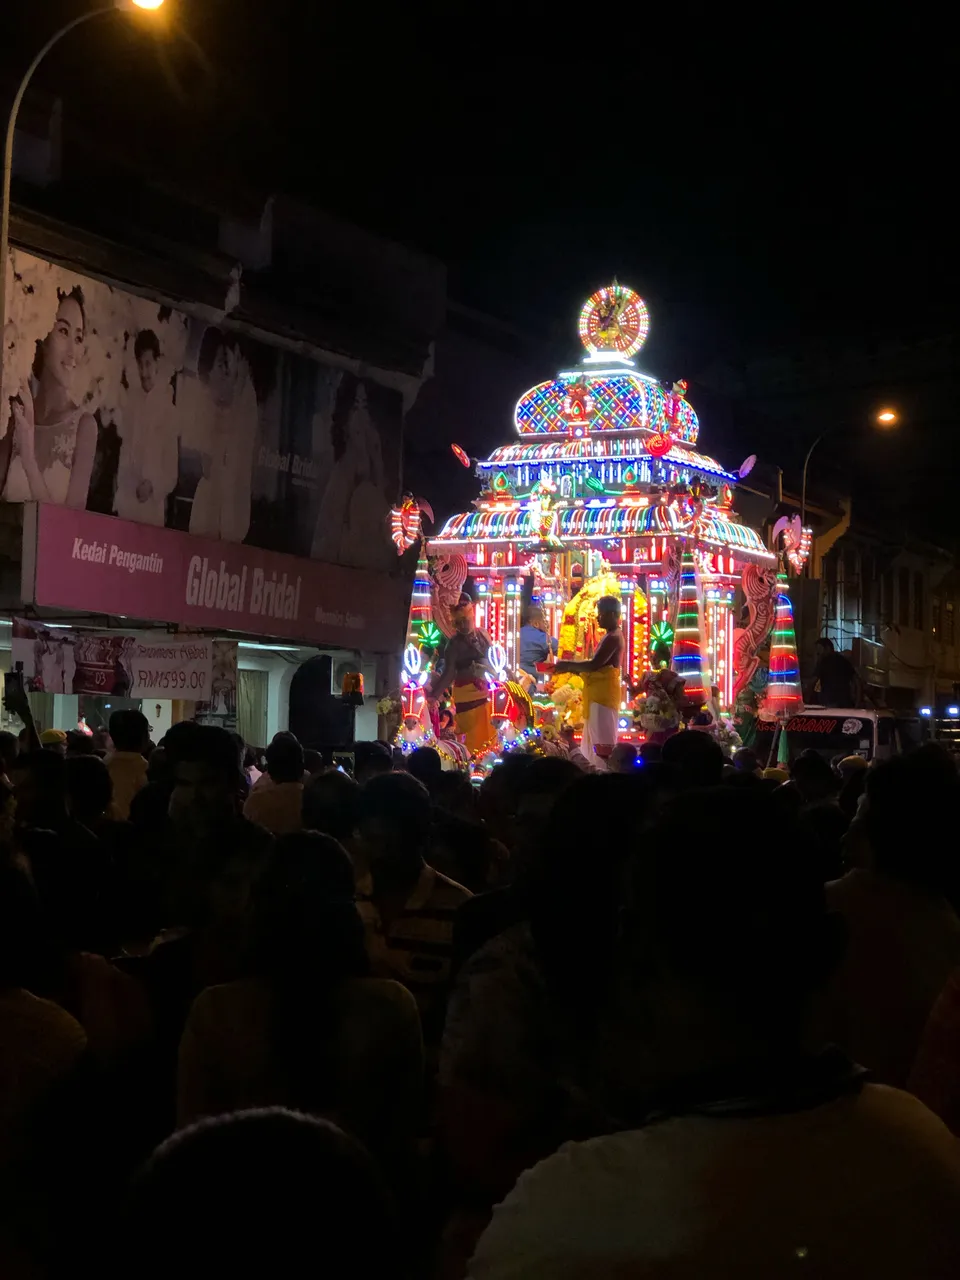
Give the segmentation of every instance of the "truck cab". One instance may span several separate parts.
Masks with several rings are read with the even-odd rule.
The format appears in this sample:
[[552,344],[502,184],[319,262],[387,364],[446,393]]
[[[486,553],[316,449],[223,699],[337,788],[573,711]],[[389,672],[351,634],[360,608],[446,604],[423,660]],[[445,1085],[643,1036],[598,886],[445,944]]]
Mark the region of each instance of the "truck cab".
[[[812,749],[829,761],[838,756],[859,755],[869,761],[887,759],[920,744],[923,735],[920,721],[917,716],[876,708],[840,708],[808,705],[784,722],[790,760],[794,759],[804,750]],[[762,761],[769,759],[774,740],[775,722],[761,719],[758,724],[757,737],[753,746]]]

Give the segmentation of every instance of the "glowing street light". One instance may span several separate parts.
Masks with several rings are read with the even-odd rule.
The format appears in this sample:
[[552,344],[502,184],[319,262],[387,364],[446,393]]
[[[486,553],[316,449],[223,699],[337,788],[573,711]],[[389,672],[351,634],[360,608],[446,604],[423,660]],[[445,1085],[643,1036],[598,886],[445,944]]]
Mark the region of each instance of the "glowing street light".
[[111,3],[81,14],[58,29],[41,48],[25,71],[13,100],[7,122],[3,158],[2,191],[0,198],[0,416],[6,418],[3,395],[3,354],[5,346],[6,300],[5,296],[7,263],[9,247],[9,226],[14,138],[19,109],[33,75],[49,51],[65,36],[75,28],[90,20],[119,10],[126,11],[136,10],[157,11],[165,0],[112,0]]
[[[805,521],[806,492],[808,465],[813,452],[822,439],[835,428],[828,428],[814,439],[807,452],[803,467],[801,501],[801,526]],[[887,430],[897,425],[899,421],[899,413],[891,407],[886,407],[876,412],[873,419],[874,425]]]

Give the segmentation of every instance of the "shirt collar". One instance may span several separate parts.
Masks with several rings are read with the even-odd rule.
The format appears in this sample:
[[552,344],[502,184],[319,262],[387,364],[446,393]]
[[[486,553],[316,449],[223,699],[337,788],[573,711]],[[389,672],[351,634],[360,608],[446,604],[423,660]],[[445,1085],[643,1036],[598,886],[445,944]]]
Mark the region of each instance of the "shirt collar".
[[[422,908],[429,900],[434,890],[437,874],[435,870],[425,863],[421,869],[417,882],[413,887],[405,904],[405,910],[416,910]],[[373,897],[373,882],[372,875],[368,870],[357,881],[356,888],[359,896],[369,898]]]

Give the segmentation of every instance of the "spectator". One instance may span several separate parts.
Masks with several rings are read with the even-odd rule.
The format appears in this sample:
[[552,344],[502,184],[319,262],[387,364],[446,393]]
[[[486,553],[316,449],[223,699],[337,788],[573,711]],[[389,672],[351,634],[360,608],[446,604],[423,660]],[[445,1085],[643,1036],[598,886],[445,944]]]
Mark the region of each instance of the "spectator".
[[853,707],[857,705],[857,674],[849,660],[842,654],[836,651],[834,644],[829,638],[823,637],[816,642],[817,657],[815,671],[816,686],[819,690],[819,703],[825,707]]
[[399,983],[370,978],[363,927],[354,899],[354,876],[347,854],[332,838],[313,832],[281,837],[255,890],[252,977],[202,991],[190,1011],[179,1052],[178,1123],[257,1105],[284,1105],[333,1118],[393,1164],[411,1155],[417,1130],[422,1084],[422,1048],[416,1002]]
[[178,735],[168,838],[157,849],[165,867],[164,900],[166,919],[172,926],[145,955],[124,959],[124,968],[142,982],[149,1000],[157,1036],[158,1099],[165,1106],[173,1099],[177,1049],[189,1007],[203,988],[242,977],[250,942],[251,890],[266,863],[273,843],[268,833],[239,815],[240,764],[236,747],[226,730],[209,726],[195,726],[190,735]]
[[302,808],[303,825],[305,829],[329,835],[351,852],[356,824],[359,787],[355,780],[338,769],[331,769],[311,779],[304,789]]
[[58,1005],[33,993],[37,985],[47,985],[49,974],[45,925],[36,893],[23,870],[7,865],[0,867],[0,1095],[0,1164],[8,1157],[17,1132],[50,1087],[74,1068],[86,1050],[86,1035],[77,1021]]
[[484,894],[496,885],[509,860],[508,852],[494,840],[479,822],[460,818],[435,807],[434,819],[425,857],[429,865],[475,894]]
[[[110,774],[104,761],[94,755],[67,757],[65,768],[65,780],[68,809],[72,817],[92,831],[107,830],[107,813],[113,800],[113,787]],[[112,822],[109,826],[121,826],[126,825]]]
[[[836,956],[837,940],[825,912],[823,892],[782,826],[776,853],[743,833],[775,830],[780,806],[763,794],[721,790],[686,795],[670,803],[654,827],[634,847],[615,1021],[606,1046],[611,1097],[622,1119],[619,1131],[567,1146],[523,1176],[495,1213],[469,1267],[473,1280],[520,1276],[657,1275],[784,1277],[811,1261],[821,1274],[947,1279],[960,1267],[960,1153],[945,1127],[910,1096],[864,1083],[862,1073],[834,1050],[813,1054],[803,1048],[808,1002]],[[677,830],[709,830],[713,838],[676,843]]]
[[442,761],[439,753],[436,749],[429,747],[420,747],[411,752],[406,761],[407,771],[427,788],[433,798],[442,778]]
[[[71,1185],[69,1200],[61,1199],[65,1158],[73,1144],[70,1130],[74,1112],[89,1100],[76,1088],[84,1076],[88,1040],[80,1022],[53,1000],[37,994],[36,987],[47,982],[46,927],[36,893],[22,870],[6,863],[0,867],[0,1178],[4,1192],[0,1200],[0,1274],[6,1277],[45,1275],[55,1239],[65,1227],[64,1204],[76,1205],[83,1189]],[[71,1165],[67,1179],[78,1171]]]
[[147,783],[134,797],[131,803],[130,819],[146,839],[153,842],[168,824],[169,803],[173,792],[177,761],[192,749],[192,742],[203,727],[192,721],[186,720],[175,723],[150,754],[147,767]]
[[791,763],[791,783],[803,804],[813,804],[832,799],[837,793],[837,780],[827,760],[815,750],[808,748],[801,752]]
[[[858,809],[860,798],[865,791],[868,772],[867,762],[857,756],[844,758],[840,766],[841,784],[837,802],[848,823],[853,821]],[[860,767],[849,767],[849,761],[854,759],[862,762]]]
[[471,896],[469,891],[427,866],[423,858],[431,830],[431,808],[427,790],[411,776],[399,773],[373,778],[359,793],[357,833],[361,852],[370,871],[358,882],[358,895],[373,975],[401,981],[415,997],[420,1011],[426,1045],[437,1045],[443,1021],[445,990],[451,971],[453,922],[456,908]]
[[243,769],[248,785],[248,792],[252,789],[263,775],[259,765],[261,753],[259,749],[245,745],[243,755]]
[[354,744],[354,778],[361,785],[374,778],[393,770],[393,753],[388,745],[379,741],[361,741]]
[[797,816],[797,835],[817,877],[824,884],[837,879],[844,874],[843,843],[848,826],[848,818],[834,801],[824,800],[805,806]]
[[642,761],[637,746],[629,742],[621,742],[614,747],[608,761],[608,769],[613,772],[623,774],[633,773],[637,768],[642,767]]
[[[503,813],[503,826],[512,836],[511,860],[513,873],[512,883],[470,899],[458,910],[454,922],[454,972],[483,945],[507,929],[528,917],[530,885],[536,881],[546,849],[543,834],[544,824],[558,796],[584,777],[582,771],[570,761],[561,758],[545,757],[530,761],[528,766],[516,769],[510,762],[497,767],[483,785],[496,784],[513,813]],[[497,778],[500,769],[506,771]]]
[[321,775],[325,770],[326,766],[322,755],[319,751],[312,749],[304,749],[304,767],[306,776],[304,780],[305,783],[312,779]]
[[348,1274],[358,1280],[382,1280],[388,1275],[404,1276],[405,1270],[393,1208],[376,1166],[359,1144],[328,1122],[278,1109],[265,1109],[206,1120],[172,1136],[154,1154],[136,1180],[121,1224],[119,1253],[112,1277],[136,1275],[143,1280],[166,1280],[186,1267],[195,1275],[287,1277],[305,1274],[319,1250],[329,1261],[329,1274]]
[[[622,862],[630,842],[628,837],[592,845],[597,813],[617,812],[639,827],[648,792],[641,774],[581,776],[557,798],[540,831],[548,855],[532,869],[524,894],[524,919],[493,938],[465,963],[452,994],[441,1048],[440,1079],[443,1090],[443,1138],[455,1172],[474,1200],[481,1196],[490,1205],[508,1191],[520,1171],[570,1138],[601,1131],[609,1121],[590,1089],[595,1032],[611,987],[610,968],[617,931]],[[584,867],[583,850],[591,844],[589,869]]]
[[908,1089],[942,1119],[956,1136],[960,1136],[960,967],[954,971],[937,1000],[925,1027],[918,1052],[908,1079]]
[[759,777],[761,770],[760,762],[756,752],[750,747],[741,747],[734,752],[732,760],[735,769],[740,772]]
[[662,761],[673,768],[679,786],[684,789],[710,787],[716,786],[721,782],[724,763],[723,753],[718,743],[708,734],[686,730],[674,734],[663,744]]
[[[256,790],[269,789],[275,784],[266,769],[260,775],[250,789],[251,791]],[[283,730],[277,733],[271,741],[271,743],[263,754],[265,758],[267,752],[274,743],[282,743],[285,741],[291,741],[298,744],[298,740],[291,732]]]
[[303,748],[293,735],[277,735],[266,750],[266,769],[273,785],[268,788],[254,789],[246,800],[243,810],[244,816],[275,835],[290,834],[302,829],[302,809],[304,766]]
[[157,867],[151,865],[148,851],[132,823],[117,821],[109,816],[112,808],[112,783],[104,761],[95,755],[67,756],[65,772],[68,810],[71,817],[92,832],[102,844],[107,863],[107,876],[103,893],[103,914],[109,942],[109,955],[115,955],[122,950],[133,950],[152,941],[158,927]]
[[100,953],[109,950],[110,937],[103,911],[103,895],[110,869],[108,853],[99,839],[67,811],[66,759],[58,753],[41,749],[18,756],[12,776],[17,800],[17,846],[28,858],[30,873],[55,930],[71,946]]
[[827,887],[829,906],[843,916],[849,936],[848,949],[827,993],[825,1031],[855,1059],[871,1070],[879,1082],[904,1087],[931,1009],[952,971],[960,964],[960,922],[950,901],[956,901],[957,871],[955,850],[944,834],[953,830],[960,807],[960,783],[954,770],[944,773],[940,756],[918,752],[881,763],[868,770],[862,807],[850,835],[863,837],[866,862]]
[[134,796],[147,782],[147,753],[149,745],[149,723],[141,712],[134,710],[122,710],[111,713],[109,728],[114,750],[107,757],[106,764],[113,786],[113,816],[121,820],[129,819],[131,802]]
[[457,769],[446,769],[441,772],[431,792],[431,798],[437,810],[454,817],[475,823],[481,822],[478,804],[478,795],[468,776]]
[[515,824],[517,796],[521,778],[535,762],[533,756],[520,752],[514,752],[507,755],[484,779],[479,790],[479,814],[492,835],[512,852],[518,835]]
[[789,782],[790,780],[790,774],[788,770],[779,766],[767,766],[762,771],[762,781],[769,783],[773,783],[779,786]]
[[19,752],[19,743],[16,735],[7,731],[0,731],[0,775],[9,780]]
[[62,756],[66,754],[67,736],[65,731],[59,729],[51,728],[40,732],[40,743],[42,748]]
[[67,759],[79,756],[97,756],[93,736],[78,729],[68,730],[66,736],[66,749],[65,754]]

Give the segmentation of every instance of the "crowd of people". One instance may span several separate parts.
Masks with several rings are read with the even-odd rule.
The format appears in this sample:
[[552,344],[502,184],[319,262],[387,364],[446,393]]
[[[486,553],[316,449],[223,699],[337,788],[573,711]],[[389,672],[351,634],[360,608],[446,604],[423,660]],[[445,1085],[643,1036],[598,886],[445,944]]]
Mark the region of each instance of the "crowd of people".
[[0,1275],[7,1277],[327,1274],[485,1280],[600,1277],[956,1277],[960,1272],[960,882],[954,844],[960,782],[953,760],[934,744],[871,767],[805,753],[773,776],[748,750],[728,761],[712,736],[684,730],[653,751],[617,750],[602,774],[562,758],[512,753],[475,788],[428,747],[398,759],[385,743],[357,743],[352,776],[279,733],[262,757],[222,729],[181,722],[152,748],[144,716],[115,714],[107,756],[35,736],[0,735]]

